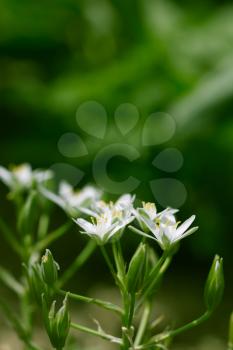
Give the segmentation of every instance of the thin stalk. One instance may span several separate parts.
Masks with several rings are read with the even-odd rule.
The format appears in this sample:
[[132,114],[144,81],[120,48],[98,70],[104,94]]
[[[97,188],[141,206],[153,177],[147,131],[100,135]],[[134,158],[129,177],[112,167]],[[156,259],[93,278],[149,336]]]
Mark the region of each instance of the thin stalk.
[[118,278],[115,271],[110,259],[106,250],[104,246],[100,246],[101,251],[108,267],[117,284],[119,283]]
[[173,337],[178,335],[181,333],[191,329],[199,325],[208,319],[212,313],[211,311],[207,310],[203,315],[187,324],[174,330],[169,331],[161,333],[152,338],[148,344],[152,342],[151,341],[155,344],[156,343],[164,340],[168,338],[173,338]]
[[134,345],[137,346],[140,344],[145,332],[149,319],[151,310],[151,306],[150,302],[147,301],[145,305],[145,306],[141,319],[138,330],[135,340]]
[[[120,307],[116,305],[109,302],[103,301],[99,299],[87,297],[69,292],[69,298],[74,299],[72,300],[80,301],[91,304],[94,304],[105,309],[112,311],[118,314],[122,315],[123,311]],[[66,291],[60,290],[59,293],[63,295],[66,295],[67,293]]]
[[39,240],[43,239],[46,235],[48,231],[49,224],[50,218],[48,214],[42,214],[40,217],[38,227],[38,231],[37,236]]
[[124,313],[122,319],[122,350],[128,350],[132,344],[133,342],[131,338],[131,329],[135,308],[135,294],[130,295],[127,291],[123,293],[124,311]]
[[28,349],[31,350],[43,350],[40,348],[32,342],[30,341],[24,341],[25,345],[27,345]]
[[87,244],[80,254],[77,257],[74,261],[64,273],[61,277],[58,283],[59,288],[60,288],[66,284],[69,279],[73,277],[73,276],[81,266],[85,265],[84,264],[92,254],[96,248],[96,244],[94,240],[89,240]]
[[34,248],[35,251],[40,251],[44,249],[50,245],[52,243],[65,234],[71,226],[71,224],[69,223],[67,223],[55,230],[49,234],[43,239],[36,244]]
[[6,241],[10,246],[13,250],[14,251],[20,256],[22,256],[22,249],[19,243],[14,235],[14,234],[10,228],[8,226],[3,220],[4,219],[0,218],[0,226],[1,232]]
[[121,344],[121,339],[108,334],[106,334],[106,333],[91,329],[87,327],[82,326],[75,323],[71,323],[71,327],[75,329],[92,335],[97,336],[101,338],[109,341],[114,343]]
[[23,294],[24,290],[23,286],[20,284],[10,272],[1,266],[0,267],[0,281],[2,281],[6,286],[12,290],[17,294],[19,295],[19,296]]

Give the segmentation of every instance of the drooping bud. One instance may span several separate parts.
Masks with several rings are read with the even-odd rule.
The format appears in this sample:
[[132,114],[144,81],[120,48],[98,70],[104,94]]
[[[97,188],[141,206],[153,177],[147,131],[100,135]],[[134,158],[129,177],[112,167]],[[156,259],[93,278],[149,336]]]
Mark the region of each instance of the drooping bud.
[[139,280],[141,276],[141,272],[142,272],[145,261],[145,258],[146,248],[145,244],[141,243],[137,249],[130,262],[127,274],[127,288],[130,293],[132,293],[136,291],[137,285]]
[[216,255],[214,259],[208,275],[205,287],[204,294],[205,302],[206,306],[209,311],[213,311],[219,304],[222,298],[223,293],[224,289],[224,282],[223,263],[223,259],[217,255]]
[[42,276],[45,282],[50,286],[54,286],[55,282],[56,283],[58,276],[59,265],[58,264],[54,259],[52,253],[51,254],[50,250],[46,249],[45,255],[43,256],[41,260],[41,264]]
[[46,298],[42,295],[42,309],[44,324],[51,343],[54,348],[58,349],[62,349],[65,345],[67,337],[69,333],[70,325],[70,315],[69,315],[67,302],[68,300],[68,293],[64,300],[61,308],[56,312],[55,309],[55,305],[56,301],[53,301],[49,311],[48,308]]

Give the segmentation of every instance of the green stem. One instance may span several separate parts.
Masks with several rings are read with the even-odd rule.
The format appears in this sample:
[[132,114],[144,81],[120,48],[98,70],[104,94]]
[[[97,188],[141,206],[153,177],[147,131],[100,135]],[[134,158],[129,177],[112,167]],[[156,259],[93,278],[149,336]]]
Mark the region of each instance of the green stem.
[[8,226],[3,220],[4,219],[0,218],[0,228],[2,233],[4,237],[7,242],[16,253],[20,256],[22,256],[22,249],[20,245],[14,235],[14,234]]
[[119,283],[118,278],[115,271],[110,259],[106,250],[104,246],[100,246],[100,249],[102,253],[108,267],[111,273],[114,278],[114,279],[117,284]]
[[109,341],[112,342],[119,344],[121,344],[121,339],[99,331],[91,329],[87,327],[79,325],[75,323],[71,323],[71,327],[77,330],[93,335],[97,336],[101,338]]
[[7,287],[14,291],[15,293],[19,295],[19,296],[23,294],[24,290],[23,286],[21,285],[9,271],[4,268],[0,266],[0,281],[4,283]]
[[123,293],[124,309],[124,313],[122,319],[122,350],[128,350],[132,344],[133,343],[131,337],[131,327],[133,319],[135,308],[135,294],[130,294],[129,295],[127,291]]
[[42,349],[35,345],[33,342],[29,341],[25,341],[25,345],[27,345],[28,349],[31,350],[42,350]]
[[48,231],[49,223],[50,219],[48,214],[42,214],[40,217],[38,227],[38,231],[37,236],[39,240],[43,239],[46,235]]
[[52,243],[65,234],[71,226],[71,224],[69,223],[67,223],[55,230],[49,234],[43,239],[36,244],[34,248],[35,251],[40,251],[44,249],[50,245]]
[[134,346],[138,346],[140,343],[143,337],[149,320],[151,308],[151,306],[150,302],[147,301],[145,305],[145,306],[141,319],[138,330],[137,334],[135,339]]
[[157,335],[151,339],[155,343],[162,341],[168,338],[173,338],[173,337],[178,335],[181,333],[191,329],[199,325],[208,319],[212,313],[211,311],[207,310],[203,315],[187,324],[174,330],[169,331],[161,333],[162,334]]
[[[86,303],[98,305],[98,306],[103,308],[114,312],[118,314],[122,315],[123,311],[120,307],[116,305],[109,302],[103,301],[99,299],[87,297],[69,292],[69,298],[73,299],[77,301],[81,301]],[[66,291],[60,290],[59,293],[63,295],[66,295],[67,293]]]
[[80,255],[78,255],[76,259],[74,261],[66,271],[61,277],[58,283],[58,286],[61,288],[69,279],[73,277],[73,276],[76,272],[88,259],[94,251],[96,248],[96,244],[94,240],[89,240],[89,241],[85,247],[82,251]]

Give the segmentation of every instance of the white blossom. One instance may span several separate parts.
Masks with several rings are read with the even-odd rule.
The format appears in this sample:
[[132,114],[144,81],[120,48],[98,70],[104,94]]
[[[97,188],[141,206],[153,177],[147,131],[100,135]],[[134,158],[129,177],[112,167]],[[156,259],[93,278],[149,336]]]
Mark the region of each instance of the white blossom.
[[32,170],[31,165],[26,163],[18,166],[14,166],[11,170],[9,170],[1,166],[0,167],[0,180],[7,186],[8,186],[11,191],[23,190],[32,188],[33,185],[38,184],[45,182],[53,177],[53,172],[49,170]]
[[102,192],[93,186],[87,185],[83,189],[79,190],[75,190],[70,184],[65,181],[62,181],[59,186],[58,195],[44,188],[41,188],[41,191],[44,196],[59,206],[70,215],[72,216],[76,215],[80,212],[81,208],[89,207],[93,202],[95,202],[101,198]]
[[74,221],[83,229],[82,233],[84,233],[88,235],[96,240],[98,244],[105,244],[109,240],[114,238],[115,239],[119,238],[123,232],[125,227],[134,220],[133,207],[133,203],[134,197],[128,194],[122,196],[114,203],[112,202],[108,203],[101,201],[97,202],[92,206],[92,210],[87,210],[88,213],[91,214],[91,218],[92,222],[79,218]]
[[[198,227],[189,228],[193,222],[195,218],[194,214],[182,224],[176,221],[176,218],[174,214],[176,214],[178,210],[177,209],[169,208],[166,209],[161,212],[158,212],[154,203],[143,203],[143,208],[136,208],[136,216],[141,227],[144,232],[137,230],[137,232],[141,232],[141,234],[154,239],[158,242],[162,249],[166,250],[171,246],[180,240],[196,231]],[[151,231],[152,236],[146,234]]]

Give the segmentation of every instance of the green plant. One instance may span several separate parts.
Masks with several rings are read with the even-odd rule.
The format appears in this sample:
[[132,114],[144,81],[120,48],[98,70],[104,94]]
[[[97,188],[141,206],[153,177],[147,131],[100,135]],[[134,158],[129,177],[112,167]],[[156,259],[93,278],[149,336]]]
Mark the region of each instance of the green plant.
[[[176,221],[175,215],[177,210],[168,208],[159,213],[154,203],[143,203],[142,207],[134,208],[135,197],[129,194],[122,195],[115,203],[100,201],[101,191],[89,186],[76,193],[68,183],[61,183],[57,195],[51,191],[51,183],[53,175],[50,171],[33,171],[29,165],[23,165],[10,171],[0,166],[0,178],[10,189],[9,197],[15,204],[18,236],[14,234],[9,226],[1,218],[0,228],[3,235],[22,263],[21,277],[17,280],[10,271],[0,267],[0,280],[17,295],[21,308],[21,313],[17,314],[1,296],[0,305],[2,310],[27,349],[37,350],[41,348],[33,342],[34,314],[40,311],[45,328],[53,348],[59,350],[64,349],[70,328],[96,336],[116,344],[123,350],[168,349],[175,336],[196,326],[208,319],[221,301],[224,287],[223,259],[216,255],[213,261],[206,283],[204,297],[206,308],[200,317],[176,329],[166,328],[160,333],[153,332],[153,324],[159,320],[151,320],[151,310],[155,295],[178,247],[179,241],[196,231],[197,227],[190,228],[195,218],[194,214],[182,224]],[[116,305],[110,302],[72,293],[63,289],[66,283],[88,259],[98,246],[101,251],[122,299],[122,306]],[[117,336],[106,333],[99,324],[96,330],[73,322],[70,316],[68,303],[69,299],[95,304],[119,316],[121,327]],[[60,276],[59,267],[50,250],[46,249],[45,254],[40,258],[42,251],[68,231],[72,219],[83,231],[90,238],[83,250],[70,267]],[[68,222],[54,231],[48,234],[50,214],[49,205],[51,201],[61,207],[67,214]],[[125,258],[120,245],[126,228],[142,238],[128,263]],[[56,312],[56,299],[64,295],[63,306]],[[157,256],[153,248],[154,243],[161,247],[161,256]],[[135,316],[141,315],[139,325],[135,326]],[[228,348],[231,349],[231,335]]]

